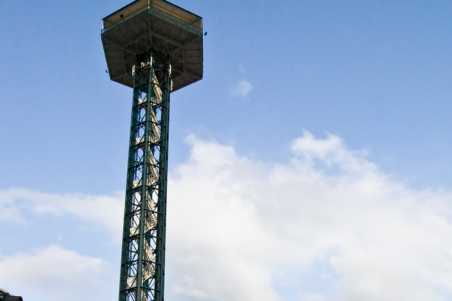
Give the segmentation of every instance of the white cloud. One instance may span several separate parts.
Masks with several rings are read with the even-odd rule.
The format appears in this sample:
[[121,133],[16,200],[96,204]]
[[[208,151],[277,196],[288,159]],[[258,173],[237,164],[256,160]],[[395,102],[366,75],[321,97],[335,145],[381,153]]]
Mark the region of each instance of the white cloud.
[[27,210],[37,214],[53,214],[58,216],[71,215],[79,219],[100,225],[106,229],[114,236],[118,238],[123,234],[121,232],[124,201],[123,195],[119,193],[113,196],[100,196],[77,194],[53,194],[40,192],[22,188],[15,188],[7,190],[0,191],[0,221],[22,220],[22,211]]
[[253,89],[252,84],[245,80],[241,80],[237,85],[236,87],[231,90],[231,95],[236,96],[240,96],[244,97],[248,95],[249,92]]
[[83,256],[73,251],[67,250],[56,246],[52,246],[46,249],[38,250],[32,254],[24,254],[22,253],[0,260],[0,283],[12,294],[22,295],[25,300],[97,300],[108,294],[111,289],[116,291],[116,287],[112,287],[113,280],[111,275],[117,274],[112,272],[111,268],[103,259]]
[[[260,162],[237,154],[233,147],[189,137],[191,148],[190,160],[178,167],[169,182],[167,250],[167,299],[194,301],[199,300],[276,301],[285,300],[288,291],[293,291],[293,300],[308,301],[352,301],[401,300],[424,301],[449,300],[452,296],[452,194],[448,192],[411,189],[391,179],[365,158],[365,152],[348,151],[339,137],[329,134],[323,140],[305,132],[291,144],[292,160],[285,165]],[[62,289],[56,288],[50,300],[65,299],[66,292],[78,300],[101,299],[93,287],[112,287],[116,295],[118,279],[110,279],[103,274],[110,269],[104,261],[56,247],[52,247],[32,254],[20,254],[0,260],[0,283],[12,292],[28,286],[34,295],[61,283]],[[48,194],[22,189],[0,190],[0,220],[7,221],[22,216],[24,210],[39,214],[72,215],[83,221],[100,225],[119,236],[121,232],[123,197]],[[67,282],[71,282],[81,291],[73,291]],[[328,279],[328,289],[321,280]],[[9,274],[14,267],[18,271]]]
[[308,286],[298,288],[302,300],[345,300],[349,301],[398,300],[432,301],[450,299],[452,295],[450,280],[452,276],[452,197],[451,193],[432,191],[416,191],[392,180],[365,158],[365,153],[348,151],[339,137],[330,134],[324,139],[316,139],[306,131],[301,138],[296,139],[292,145],[293,157],[290,164],[283,165],[258,162],[236,154],[233,147],[200,140],[193,137],[189,139],[192,146],[190,161],[179,167],[169,186],[167,278],[169,294],[178,300],[218,300],[277,301],[282,299],[276,284],[282,281],[297,286],[299,274],[320,278],[321,271],[316,269],[317,262],[325,262],[331,271],[329,277],[332,282],[330,294]]

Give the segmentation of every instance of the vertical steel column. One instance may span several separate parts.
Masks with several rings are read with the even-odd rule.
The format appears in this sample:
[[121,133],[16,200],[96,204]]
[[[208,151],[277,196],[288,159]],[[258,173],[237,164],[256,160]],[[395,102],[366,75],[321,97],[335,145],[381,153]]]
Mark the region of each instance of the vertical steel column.
[[166,210],[168,159],[169,110],[171,86],[171,68],[169,58],[161,54],[152,52],[137,57],[134,72],[135,79],[133,97],[126,195],[121,264],[119,301],[163,301],[164,290]]

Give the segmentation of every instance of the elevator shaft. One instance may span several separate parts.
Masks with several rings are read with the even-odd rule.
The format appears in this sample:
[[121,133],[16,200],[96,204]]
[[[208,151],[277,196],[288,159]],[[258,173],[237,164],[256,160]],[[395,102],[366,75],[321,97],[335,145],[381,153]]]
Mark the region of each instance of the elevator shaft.
[[166,214],[168,160],[169,111],[171,86],[171,67],[169,57],[160,53],[151,51],[136,57],[136,62],[133,68],[134,82],[127,180],[121,262],[119,301],[163,301],[164,289],[165,254]]

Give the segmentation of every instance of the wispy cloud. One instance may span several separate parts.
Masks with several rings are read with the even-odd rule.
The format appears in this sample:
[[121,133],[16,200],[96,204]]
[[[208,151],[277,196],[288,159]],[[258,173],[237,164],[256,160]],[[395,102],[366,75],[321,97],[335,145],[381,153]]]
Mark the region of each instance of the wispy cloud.
[[57,194],[45,193],[22,188],[7,189],[9,190],[0,191],[0,222],[11,221],[21,221],[24,211],[28,211],[38,215],[51,214],[59,216],[71,215],[83,221],[95,223],[108,230],[111,235],[117,238],[122,234],[121,230],[122,224],[121,220],[123,214],[124,198],[122,193],[118,193],[112,196],[75,194]]
[[241,80],[236,86],[236,87],[231,90],[231,95],[236,96],[240,96],[244,97],[248,95],[248,94],[253,88],[250,82],[249,82],[245,80]]
[[118,279],[111,279],[117,269],[112,269],[107,262],[100,258],[94,258],[87,256],[83,256],[73,251],[54,246],[45,249],[41,249],[31,253],[20,253],[13,256],[7,257],[0,261],[0,283],[12,293],[22,295],[25,300],[66,300],[70,301],[83,300],[97,300],[102,298],[108,290],[116,289],[117,287],[110,285]]

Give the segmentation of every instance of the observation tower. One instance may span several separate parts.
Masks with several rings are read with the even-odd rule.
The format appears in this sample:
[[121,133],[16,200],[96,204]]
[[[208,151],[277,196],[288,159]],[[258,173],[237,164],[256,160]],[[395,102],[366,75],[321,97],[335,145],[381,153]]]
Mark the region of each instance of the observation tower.
[[119,301],[164,301],[164,296],[166,212],[168,161],[168,148],[170,93],[203,79],[203,37],[202,18],[169,2],[161,0],[136,0],[103,19],[102,41],[111,80],[133,88],[133,97],[128,162],[125,206],[120,277]]

